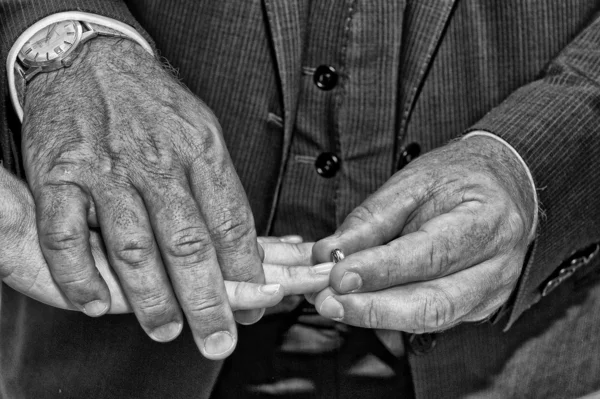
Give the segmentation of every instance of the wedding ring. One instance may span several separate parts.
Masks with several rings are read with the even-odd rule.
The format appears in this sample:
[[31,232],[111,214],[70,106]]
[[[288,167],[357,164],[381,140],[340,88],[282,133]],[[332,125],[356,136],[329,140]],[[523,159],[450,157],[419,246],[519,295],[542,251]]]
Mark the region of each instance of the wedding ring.
[[342,250],[340,249],[334,249],[331,253],[331,258],[334,263],[337,263],[344,259],[344,254]]

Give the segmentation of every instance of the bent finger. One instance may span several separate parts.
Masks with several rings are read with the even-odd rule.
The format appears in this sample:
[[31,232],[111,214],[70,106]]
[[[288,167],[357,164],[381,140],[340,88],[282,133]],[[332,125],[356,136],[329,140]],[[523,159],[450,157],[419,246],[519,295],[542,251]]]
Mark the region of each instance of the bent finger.
[[70,184],[45,185],[35,194],[40,245],[45,258],[54,279],[64,293],[74,305],[88,315],[94,317],[102,315],[108,311],[110,302],[110,296],[108,288],[96,269],[89,244],[89,230],[87,224],[87,209],[89,202],[87,197],[78,186]]
[[162,343],[173,339],[182,331],[183,317],[161,259],[144,202],[133,188],[120,188],[101,191],[96,196],[96,205],[98,218],[102,229],[102,234],[110,264],[116,273],[136,316],[142,327],[151,338]]
[[427,222],[417,231],[403,236],[385,245],[363,250],[348,256],[337,264],[332,271],[330,285],[341,293],[374,291],[412,282],[436,279],[456,272],[490,259],[497,254],[496,236],[498,235],[496,221],[488,219],[485,214],[485,207],[477,203],[464,203],[448,213],[439,216]]
[[198,347],[204,356],[211,359],[220,359],[229,355],[235,347],[237,340],[237,330],[226,292],[215,249],[203,218],[185,180],[168,180],[159,182],[143,191],[143,197],[152,219],[153,230],[160,248],[163,259],[167,266],[172,285],[189,324]]
[[389,329],[417,333],[433,332],[449,328],[465,321],[475,309],[480,313],[481,304],[489,304],[491,308],[501,301],[505,301],[510,294],[511,286],[499,281],[503,266],[493,260],[436,280],[408,284],[374,292],[339,294],[329,288],[318,294],[315,303],[315,307],[321,315],[352,325],[368,328]]
[[[203,216],[215,249],[223,278],[227,280],[251,282],[261,284],[265,282],[262,267],[261,258],[259,254],[253,216],[242,185],[236,173],[220,135],[217,131],[209,131],[207,140],[215,140],[213,144],[221,149],[212,155],[220,159],[197,161],[192,164],[189,176],[190,186]],[[236,312],[235,317],[238,322],[244,324],[251,324],[259,320],[264,313],[263,309]]]

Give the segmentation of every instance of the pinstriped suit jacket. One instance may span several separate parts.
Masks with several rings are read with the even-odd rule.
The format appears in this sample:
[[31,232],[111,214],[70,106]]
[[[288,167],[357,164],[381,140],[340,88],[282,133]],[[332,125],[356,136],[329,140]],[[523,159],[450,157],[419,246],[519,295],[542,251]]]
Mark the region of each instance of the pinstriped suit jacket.
[[[473,0],[406,0],[400,24],[392,28],[401,33],[395,128],[396,145],[417,140],[427,151],[470,129],[488,130],[504,138],[523,156],[534,176],[544,216],[518,287],[498,324],[462,325],[440,335],[436,349],[426,356],[409,355],[416,392],[420,398],[468,395],[523,396],[523,389],[532,397],[575,396],[600,387],[600,256],[586,260],[570,279],[555,279],[559,271],[600,239],[600,34],[599,1],[583,0],[502,0],[481,2]],[[302,49],[301,2],[278,0],[227,1],[91,0],[56,0],[48,1],[0,0],[0,33],[2,61],[18,35],[38,19],[56,12],[78,9],[121,20],[147,32],[161,52],[179,70],[186,84],[213,109],[221,121],[232,157],[249,196],[260,234],[268,232],[287,159],[297,110]],[[41,335],[52,345],[64,345],[76,338],[43,333],[67,325],[81,333],[77,338],[92,350],[106,351],[107,342],[85,334],[98,328],[109,337],[124,329],[136,337],[135,322],[122,317],[111,330],[101,321],[81,321],[77,315],[46,309],[5,289],[2,306],[1,373],[5,390],[34,389],[16,386],[34,372],[50,385],[53,377],[37,363],[52,361],[64,368],[60,379],[74,378],[78,371],[68,364],[82,356],[46,349],[47,357],[34,353]],[[4,165],[19,173],[18,129],[6,98],[6,81],[2,80],[0,135]],[[150,343],[139,344],[132,338],[110,354],[134,367],[141,360],[150,366],[157,355],[132,355],[133,351],[159,351],[162,359],[170,359],[181,348],[157,349]],[[128,387],[128,382],[108,367],[91,363],[116,382],[117,387],[95,381],[107,395]],[[194,356],[193,365],[205,364],[203,385],[209,384],[216,370]],[[179,378],[191,378],[190,372],[166,374],[183,393]],[[269,112],[283,116],[283,128],[269,124]],[[562,282],[551,294],[541,297],[548,281]],[[347,200],[348,211],[369,193],[365,192]],[[185,370],[192,360],[188,354],[175,366]],[[74,381],[72,386],[85,391],[85,384]]]

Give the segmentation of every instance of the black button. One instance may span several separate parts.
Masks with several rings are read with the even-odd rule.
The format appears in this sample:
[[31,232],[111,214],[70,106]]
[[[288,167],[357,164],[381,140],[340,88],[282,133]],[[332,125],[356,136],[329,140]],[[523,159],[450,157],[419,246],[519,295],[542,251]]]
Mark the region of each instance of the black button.
[[432,351],[435,347],[436,343],[435,334],[426,333],[424,334],[411,334],[409,337],[409,345],[413,353],[417,355],[423,355],[428,353]]
[[335,69],[331,66],[326,65],[322,65],[317,67],[313,75],[314,82],[319,89],[326,91],[333,89],[337,85],[338,79],[338,75]]
[[417,143],[411,143],[401,149],[400,156],[398,161],[397,170],[399,170],[403,168],[420,155],[421,151],[420,145]]
[[325,178],[330,178],[335,176],[340,167],[340,160],[334,153],[326,152],[318,156],[315,162],[315,166],[317,173],[321,176]]

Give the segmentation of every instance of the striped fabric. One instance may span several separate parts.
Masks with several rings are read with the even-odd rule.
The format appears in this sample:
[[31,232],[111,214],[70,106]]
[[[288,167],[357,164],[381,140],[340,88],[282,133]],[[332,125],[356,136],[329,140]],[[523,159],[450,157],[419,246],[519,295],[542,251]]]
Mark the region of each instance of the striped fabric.
[[[416,397],[488,396],[495,397],[574,397],[599,388],[600,294],[597,259],[542,300],[539,287],[572,252],[600,240],[600,144],[598,103],[600,74],[600,2],[589,0],[467,0],[345,1],[349,19],[345,34],[347,46],[322,62],[335,62],[343,73],[340,86],[320,100],[321,108],[305,103],[300,95],[313,88],[305,71],[322,61],[306,58],[306,28],[311,22],[307,1],[269,0],[116,0],[0,0],[0,53],[4,59],[11,42],[24,29],[47,14],[76,8],[143,26],[161,52],[181,74],[182,80],[214,110],[221,122],[232,157],[249,196],[260,233],[296,231],[313,240],[331,232],[349,210],[392,173],[402,147],[415,142],[426,152],[471,129],[484,129],[500,135],[518,150],[532,170],[543,211],[536,244],[509,309],[510,317],[499,324],[465,324],[437,336],[436,348],[426,356],[409,355]],[[99,397],[187,394],[205,395],[219,367],[201,360],[188,334],[167,346],[150,343],[129,317],[94,320],[45,307],[4,289],[2,303],[0,370],[5,397],[46,397],[66,385],[75,397],[88,393],[91,385]],[[0,142],[5,165],[18,173],[18,128],[6,102],[6,82],[2,79]],[[342,157],[342,172],[327,183],[314,175],[311,162],[321,151],[335,151]],[[327,119],[332,128],[328,135],[310,125]],[[328,36],[339,32],[322,33],[320,53],[326,53]],[[302,133],[319,131],[312,141]],[[91,359],[88,353],[101,354],[101,359]]]

